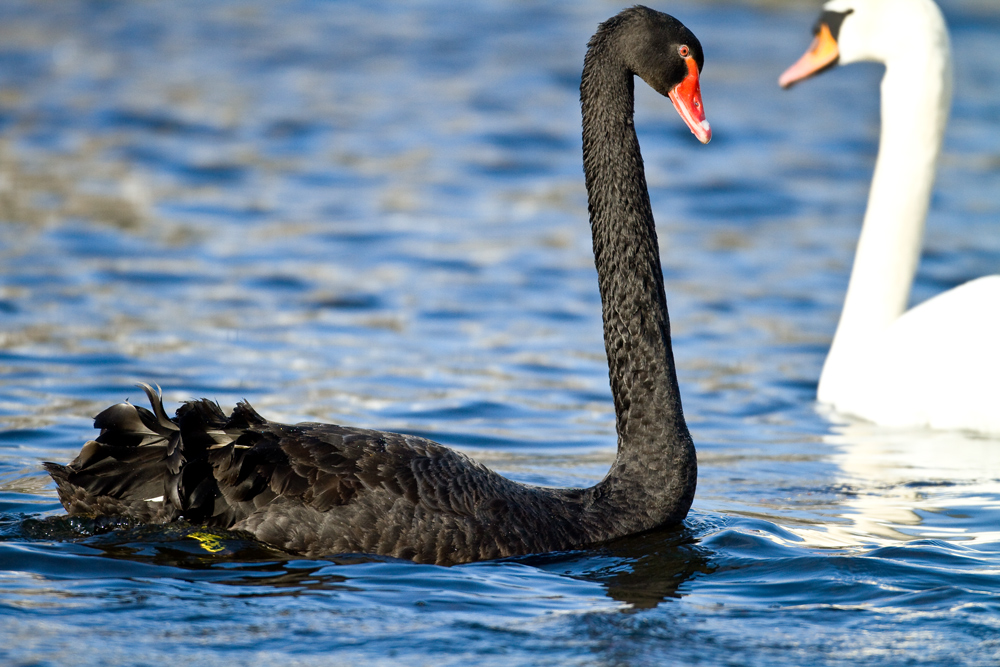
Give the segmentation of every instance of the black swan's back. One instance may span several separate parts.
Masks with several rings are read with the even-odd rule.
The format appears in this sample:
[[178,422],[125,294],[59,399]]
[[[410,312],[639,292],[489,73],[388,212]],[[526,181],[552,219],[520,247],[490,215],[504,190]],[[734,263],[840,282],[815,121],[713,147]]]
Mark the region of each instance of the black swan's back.
[[699,41],[676,18],[635,6],[603,23],[590,42],[581,85],[584,161],[595,256],[603,308],[605,340],[618,435],[618,455],[606,478],[588,489],[553,489],[514,483],[458,452],[416,436],[313,423],[287,425],[268,422],[243,402],[227,417],[213,401],[185,402],[172,419],[166,415],[159,395],[143,384],[153,411],[126,403],[111,406],[94,419],[101,432],[69,465],[44,464],[56,483],[61,502],[72,515],[125,515],[146,522],[186,521],[249,531],[262,541],[308,557],[357,551],[445,564],[573,548],[680,522],[692,504],[697,474],[696,454],[683,417],[670,342],[670,332],[655,230],[638,143],[633,125],[633,76],[638,75],[671,100],[693,132],[705,143],[711,135],[702,107],[698,79],[703,60]]
[[456,451],[421,437],[327,424],[305,423],[290,425],[267,422],[246,403],[240,403],[228,418],[215,403],[204,399],[183,404],[171,420],[164,414],[160,396],[143,384],[154,411],[124,403],[109,407],[94,420],[101,433],[70,465],[44,464],[57,483],[60,500],[71,515],[125,515],[145,522],[162,523],[182,518],[190,522],[248,531],[264,541],[289,551],[312,557],[337,553],[372,553],[445,564],[566,548],[582,543],[582,533],[559,508],[583,493],[517,484]]

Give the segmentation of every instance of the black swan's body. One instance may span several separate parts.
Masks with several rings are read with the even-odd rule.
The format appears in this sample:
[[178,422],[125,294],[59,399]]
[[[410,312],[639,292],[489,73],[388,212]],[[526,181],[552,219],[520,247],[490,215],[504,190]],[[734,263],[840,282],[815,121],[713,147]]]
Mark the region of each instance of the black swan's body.
[[76,515],[124,515],[148,522],[186,521],[249,531],[262,541],[308,557],[358,551],[445,564],[578,547],[681,522],[693,501],[697,477],[696,454],[683,417],[671,348],[669,324],[655,230],[633,118],[633,75],[639,75],[661,93],[668,94],[693,132],[705,143],[711,135],[702,110],[698,78],[703,61],[699,40],[673,17],[636,6],[603,23],[590,42],[581,83],[584,160],[595,256],[603,307],[605,341],[617,420],[618,454],[607,476],[594,487],[583,489],[546,488],[514,483],[459,453],[420,437],[323,424],[287,425],[267,422],[244,402],[228,418],[215,403],[204,399],[183,404],[173,419],[167,418],[158,395],[144,385],[154,411],[124,403],[109,407],[94,420],[101,432],[69,466],[47,463],[65,509]]

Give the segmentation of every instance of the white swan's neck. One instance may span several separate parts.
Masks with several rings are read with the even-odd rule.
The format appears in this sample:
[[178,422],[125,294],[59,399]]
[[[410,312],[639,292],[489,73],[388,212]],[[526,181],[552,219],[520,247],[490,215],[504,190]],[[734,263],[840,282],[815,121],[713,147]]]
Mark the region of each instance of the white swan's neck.
[[879,52],[860,52],[852,60],[878,60],[885,63],[886,71],[881,86],[881,132],[878,155],[865,216],[842,314],[820,381],[820,400],[842,368],[864,358],[863,349],[905,312],[920,255],[925,221],[951,98],[951,62],[947,30],[936,6],[928,3],[934,10],[917,25],[895,26],[897,35],[890,36],[881,30]]

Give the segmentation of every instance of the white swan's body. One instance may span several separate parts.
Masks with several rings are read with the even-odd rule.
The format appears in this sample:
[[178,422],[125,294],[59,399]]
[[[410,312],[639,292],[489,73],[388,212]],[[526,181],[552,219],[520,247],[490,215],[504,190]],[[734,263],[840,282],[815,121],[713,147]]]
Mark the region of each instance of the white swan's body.
[[843,344],[837,337],[824,365],[817,398],[842,412],[859,416],[879,424],[898,426],[927,426],[944,429],[966,429],[1000,434],[1000,361],[998,357],[1000,328],[1000,275],[976,279],[926,301],[901,315],[882,330],[872,330],[868,336]]
[[878,155],[863,226],[841,318],[819,382],[818,400],[844,412],[884,425],[966,429],[1000,434],[1000,276],[986,276],[945,292],[908,311],[906,307],[920,255],[926,216],[951,98],[951,58],[947,26],[933,0],[833,0],[825,4],[815,45],[822,39],[824,21],[833,24],[833,57],[809,71],[799,62],[780,79],[786,86],[838,61],[842,64],[866,60],[884,63],[887,68],[881,85],[881,135]]

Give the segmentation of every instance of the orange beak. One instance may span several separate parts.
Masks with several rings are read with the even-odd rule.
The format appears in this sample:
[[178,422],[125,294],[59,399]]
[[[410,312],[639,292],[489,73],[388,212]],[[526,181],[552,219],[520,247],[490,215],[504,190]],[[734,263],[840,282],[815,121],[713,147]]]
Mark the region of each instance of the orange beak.
[[706,119],[700,89],[698,65],[692,57],[685,58],[688,69],[688,73],[683,80],[668,92],[668,96],[681,117],[701,143],[706,144],[711,140],[712,133],[710,125]]
[[779,85],[783,88],[787,88],[800,81],[820,72],[836,63],[839,56],[839,47],[829,28],[825,23],[821,23],[819,30],[806,53],[794,64],[785,71],[779,78]]

